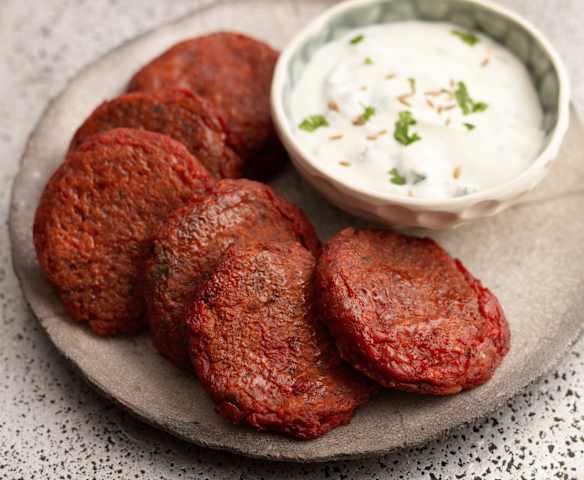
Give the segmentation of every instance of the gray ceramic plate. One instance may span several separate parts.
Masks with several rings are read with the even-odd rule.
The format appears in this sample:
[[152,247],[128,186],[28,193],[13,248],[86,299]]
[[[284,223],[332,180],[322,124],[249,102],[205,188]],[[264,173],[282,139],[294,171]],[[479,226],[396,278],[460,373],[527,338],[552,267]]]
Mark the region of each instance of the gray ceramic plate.
[[[30,138],[14,188],[11,221],[11,230],[15,268],[28,302],[55,345],[95,387],[141,419],[192,443],[262,458],[297,461],[312,461],[371,456],[427,441],[459,425],[490,412],[552,366],[579,335],[584,307],[584,162],[581,158],[584,139],[581,123],[575,117],[558,164],[540,188],[511,210],[487,221],[434,235],[450,252],[464,261],[500,298],[508,314],[513,336],[511,352],[490,384],[451,398],[427,398],[387,391],[359,411],[350,425],[337,429],[317,441],[301,442],[232,426],[215,414],[211,403],[195,379],[173,368],[154,352],[148,337],[105,339],[95,337],[86,329],[68,321],[54,292],[46,282],[36,262],[31,235],[33,216],[42,188],[62,158],[74,130],[99,102],[121,91],[134,70],[179,39],[218,29],[235,29],[248,32],[281,47],[299,27],[332,2],[318,0],[269,2],[256,0],[215,4],[197,11],[178,22],[148,34],[113,51],[84,70],[48,108]],[[329,205],[316,194],[291,170],[273,182],[277,189],[307,211],[324,240],[344,226],[360,223]]]

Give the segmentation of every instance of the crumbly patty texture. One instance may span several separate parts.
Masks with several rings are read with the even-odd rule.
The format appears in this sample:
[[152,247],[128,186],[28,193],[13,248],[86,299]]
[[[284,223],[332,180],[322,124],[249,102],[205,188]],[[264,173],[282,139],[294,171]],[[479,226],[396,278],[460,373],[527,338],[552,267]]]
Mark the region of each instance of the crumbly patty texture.
[[145,326],[142,278],[144,263],[151,250],[154,231],[170,212],[183,205],[196,193],[204,191],[212,181],[207,171],[182,145],[168,137],[154,133],[129,129],[115,129],[94,136],[77,149],[69,153],[46,186],[37,209],[34,226],[34,241],[40,265],[56,288],[71,318],[79,322],[88,323],[96,334],[105,335],[136,332]]
[[253,177],[258,177],[266,173],[273,173],[283,166],[287,156],[279,154],[282,148],[274,148],[275,154],[267,155],[271,144],[278,144],[270,113],[270,92],[273,72],[279,53],[263,42],[242,34],[230,32],[219,32],[183,41],[175,45],[141,69],[130,81],[129,91],[154,91],[171,87],[185,88],[213,102],[223,114],[229,130],[228,142],[245,161],[247,174]]
[[183,144],[207,169],[215,178],[238,178],[242,175],[243,161],[227,144],[227,129],[219,111],[211,102],[186,90],[170,89],[147,93],[137,92],[124,95],[103,103],[95,110],[77,131],[71,143],[71,149],[76,148],[88,138],[97,133],[116,128],[130,128],[147,130],[167,135]]
[[509,349],[509,331],[503,311],[496,297],[465,269],[461,262],[452,258],[432,240],[406,236],[384,231],[346,229],[331,239],[325,247],[318,263],[316,281],[320,309],[327,325],[335,338],[341,356],[356,368],[384,386],[419,393],[443,395],[457,393],[484,383],[491,377]]
[[233,422],[246,424],[260,430],[276,431],[301,439],[314,439],[340,425],[348,423],[357,407],[367,401],[375,388],[372,383],[342,362],[329,335],[316,318],[313,300],[313,283],[314,257],[297,243],[273,243],[237,245],[228,250],[194,305],[189,321],[193,365],[201,382],[214,400],[219,413]]
[[148,263],[146,279],[149,324],[154,344],[161,354],[179,367],[190,368],[185,320],[186,308],[193,300],[199,287],[209,278],[222,254],[234,243],[259,240],[274,241],[298,241],[318,256],[320,244],[312,226],[301,210],[294,206],[278,195],[267,185],[244,179],[219,181],[203,196],[195,197],[185,206],[172,214],[164,224],[155,238],[153,254]]

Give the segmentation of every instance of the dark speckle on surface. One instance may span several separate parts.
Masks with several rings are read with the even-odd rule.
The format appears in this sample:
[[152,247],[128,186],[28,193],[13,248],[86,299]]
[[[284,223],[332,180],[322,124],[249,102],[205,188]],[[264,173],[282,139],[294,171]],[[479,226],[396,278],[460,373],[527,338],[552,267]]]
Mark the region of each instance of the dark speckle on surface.
[[[191,446],[143,425],[95,393],[55,350],[25,306],[12,270],[6,223],[11,185],[25,141],[49,99],[83,66],[120,43],[144,31],[187,12],[201,2],[193,0],[144,0],[79,2],[74,0],[46,0],[33,9],[28,1],[6,0],[0,1],[0,141],[2,145],[0,175],[0,479],[211,479],[274,480],[283,478],[348,480],[373,479],[442,480],[548,479],[581,480],[584,476],[584,416],[580,397],[584,394],[584,340],[567,353],[559,368],[528,389],[492,415],[425,446],[370,460],[310,465],[281,464],[255,461]],[[584,80],[584,63],[580,60],[584,34],[580,27],[584,17],[580,0],[562,0],[561,4],[547,0],[508,0],[503,2],[519,9],[548,31],[568,59],[573,78]],[[574,82],[576,102],[581,112],[584,102],[584,82]]]

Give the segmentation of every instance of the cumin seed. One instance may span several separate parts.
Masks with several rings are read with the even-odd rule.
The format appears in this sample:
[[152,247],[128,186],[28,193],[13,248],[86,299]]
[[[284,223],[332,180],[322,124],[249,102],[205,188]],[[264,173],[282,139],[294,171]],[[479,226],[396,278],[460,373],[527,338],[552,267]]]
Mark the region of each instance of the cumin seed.
[[336,112],[340,112],[340,107],[338,103],[334,101],[330,101],[328,104],[329,109],[334,111]]
[[380,137],[386,134],[387,134],[387,130],[385,129],[374,134],[368,135],[367,138],[369,140],[376,140]]
[[397,98],[399,102],[409,107],[411,107],[411,104],[406,100],[411,96],[406,94],[405,94],[398,97]]

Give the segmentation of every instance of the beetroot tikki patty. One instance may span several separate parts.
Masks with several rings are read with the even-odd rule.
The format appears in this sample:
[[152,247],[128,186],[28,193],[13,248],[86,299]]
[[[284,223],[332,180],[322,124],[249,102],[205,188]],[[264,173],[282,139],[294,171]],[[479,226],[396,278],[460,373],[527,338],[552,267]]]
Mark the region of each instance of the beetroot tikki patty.
[[77,149],[71,152],[49,181],[38,206],[34,226],[34,241],[40,265],[56,288],[70,316],[76,321],[86,323],[99,335],[107,335],[135,332],[144,326],[143,316],[145,307],[142,295],[141,277],[146,257],[151,251],[153,233],[170,212],[183,205],[196,193],[203,191],[212,180],[206,170],[182,145],[168,137],[154,133],[129,129],[115,129],[94,136]]
[[197,290],[208,278],[214,269],[219,258],[232,243],[253,240],[263,240],[298,241],[316,255],[319,251],[320,245],[312,226],[301,211],[271,190],[267,185],[248,180],[221,180],[204,196],[193,198],[190,203],[172,214],[162,227],[156,237],[153,255],[147,266],[148,310],[152,337],[156,347],[162,355],[180,367],[190,367],[185,326],[185,308],[192,302]]
[[77,131],[71,143],[71,148],[74,149],[90,136],[103,131],[123,127],[141,129],[165,134],[185,145],[190,152],[217,178],[237,178],[242,175],[243,161],[226,143],[227,135],[224,123],[218,110],[212,103],[185,90],[174,89],[147,93],[133,93],[124,95],[104,103],[97,108]]
[[383,231],[345,229],[327,243],[319,262],[316,277],[320,307],[325,321],[336,340],[341,356],[356,368],[384,386],[413,392],[443,395],[457,393],[486,382],[492,375],[509,348],[509,332],[503,311],[496,297],[468,272],[460,262],[452,258],[432,240],[405,236]]
[[246,424],[260,430],[276,431],[301,439],[314,439],[340,425],[348,423],[357,407],[366,402],[375,388],[370,382],[341,361],[327,331],[318,323],[313,302],[313,283],[314,257],[297,242],[238,245],[228,250],[208,282],[202,290],[189,318],[192,360],[198,377],[215,402],[219,413],[233,422]]
[[150,92],[171,87],[185,88],[213,102],[221,112],[227,123],[229,134],[228,142],[246,162],[246,176],[256,176],[277,171],[285,163],[286,156],[278,153],[282,150],[269,144],[278,144],[271,118],[269,101],[272,77],[278,53],[265,43],[242,34],[229,32],[219,32],[186,40],[175,45],[137,72],[130,82],[129,90]]

